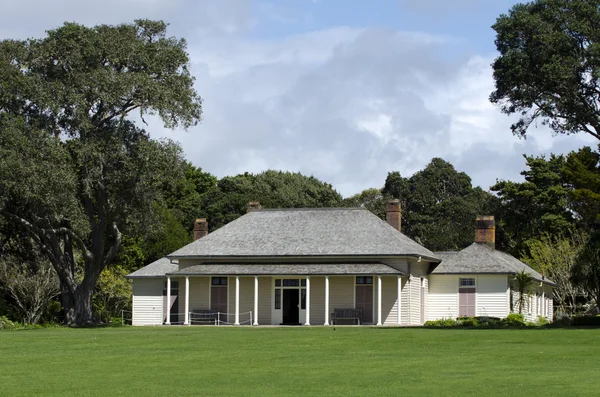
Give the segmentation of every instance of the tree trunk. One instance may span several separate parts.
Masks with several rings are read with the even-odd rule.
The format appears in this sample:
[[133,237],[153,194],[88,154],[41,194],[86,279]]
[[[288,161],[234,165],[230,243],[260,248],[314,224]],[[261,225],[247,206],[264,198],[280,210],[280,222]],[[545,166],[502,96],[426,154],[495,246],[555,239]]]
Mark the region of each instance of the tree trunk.
[[93,323],[92,298],[94,289],[86,286],[83,282],[76,290],[74,294],[67,294],[67,298],[65,301],[63,293],[63,306],[65,313],[65,324],[69,325],[80,326],[88,325]]

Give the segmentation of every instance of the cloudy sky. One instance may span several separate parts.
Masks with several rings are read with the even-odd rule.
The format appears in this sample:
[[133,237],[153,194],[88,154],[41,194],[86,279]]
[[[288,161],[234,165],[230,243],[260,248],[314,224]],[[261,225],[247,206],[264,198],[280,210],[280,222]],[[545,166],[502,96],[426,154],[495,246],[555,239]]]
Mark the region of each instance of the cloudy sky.
[[434,157],[442,157],[470,175],[475,184],[487,189],[497,178],[519,180],[524,161],[521,154],[564,153],[595,142],[582,135],[553,137],[545,128],[534,129],[526,141],[512,136],[510,129],[511,120],[487,101],[493,86],[490,64],[496,55],[492,25],[499,14],[506,12],[516,1],[502,0],[271,0],[103,0],[1,0],[0,38],[38,37],[67,21],[91,24],[128,22],[138,18],[162,19],[170,23],[170,33],[187,39],[198,91],[204,99],[204,122],[189,131],[165,131],[156,120],[148,127],[154,137],[169,137],[181,142],[189,161],[218,176],[275,169],[297,171],[331,183],[346,197],[367,188],[382,186],[389,170],[408,176],[424,167]]

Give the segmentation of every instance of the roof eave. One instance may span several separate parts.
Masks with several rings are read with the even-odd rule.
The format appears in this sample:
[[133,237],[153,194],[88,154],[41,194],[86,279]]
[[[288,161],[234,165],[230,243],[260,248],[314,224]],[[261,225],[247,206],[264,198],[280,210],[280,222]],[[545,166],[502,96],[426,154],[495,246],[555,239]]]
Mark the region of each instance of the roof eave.
[[331,258],[350,258],[354,257],[358,260],[365,257],[374,258],[409,258],[425,260],[431,262],[439,263],[443,260],[426,255],[412,254],[332,254],[310,255],[293,255],[289,254],[287,255],[166,255],[166,258],[173,260],[188,259],[208,259],[247,258],[251,259],[266,258],[270,259],[283,258],[299,258],[308,259]]

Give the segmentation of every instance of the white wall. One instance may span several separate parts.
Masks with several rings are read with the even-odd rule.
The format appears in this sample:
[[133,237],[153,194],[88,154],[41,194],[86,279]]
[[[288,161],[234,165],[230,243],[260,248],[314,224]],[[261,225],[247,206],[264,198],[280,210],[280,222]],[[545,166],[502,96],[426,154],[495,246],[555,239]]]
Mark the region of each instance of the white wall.
[[504,318],[509,314],[509,305],[508,294],[509,288],[507,275],[478,275],[476,278],[476,316],[484,316]]
[[459,315],[458,308],[459,278],[475,278],[476,286],[476,316],[486,316],[504,318],[509,314],[509,288],[507,275],[434,275],[429,275],[429,292],[426,305],[426,320],[435,320],[445,318],[455,318]]
[[132,324],[137,326],[146,325],[161,325],[163,316],[163,295],[162,297],[164,279],[133,279]]
[[435,320],[445,318],[456,318],[458,315],[458,293],[459,277],[455,275],[429,275],[429,291],[427,303],[426,320]]

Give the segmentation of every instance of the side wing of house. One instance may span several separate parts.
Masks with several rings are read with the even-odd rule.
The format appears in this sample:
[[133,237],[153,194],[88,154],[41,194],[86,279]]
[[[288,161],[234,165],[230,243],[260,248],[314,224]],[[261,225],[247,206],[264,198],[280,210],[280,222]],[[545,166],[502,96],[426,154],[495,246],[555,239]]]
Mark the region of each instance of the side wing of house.
[[510,299],[509,276],[504,274],[467,274],[461,275],[443,274],[439,275],[431,274],[429,278],[429,286],[427,320],[436,320],[446,318],[454,318],[462,316],[484,316],[504,318],[510,313]]

